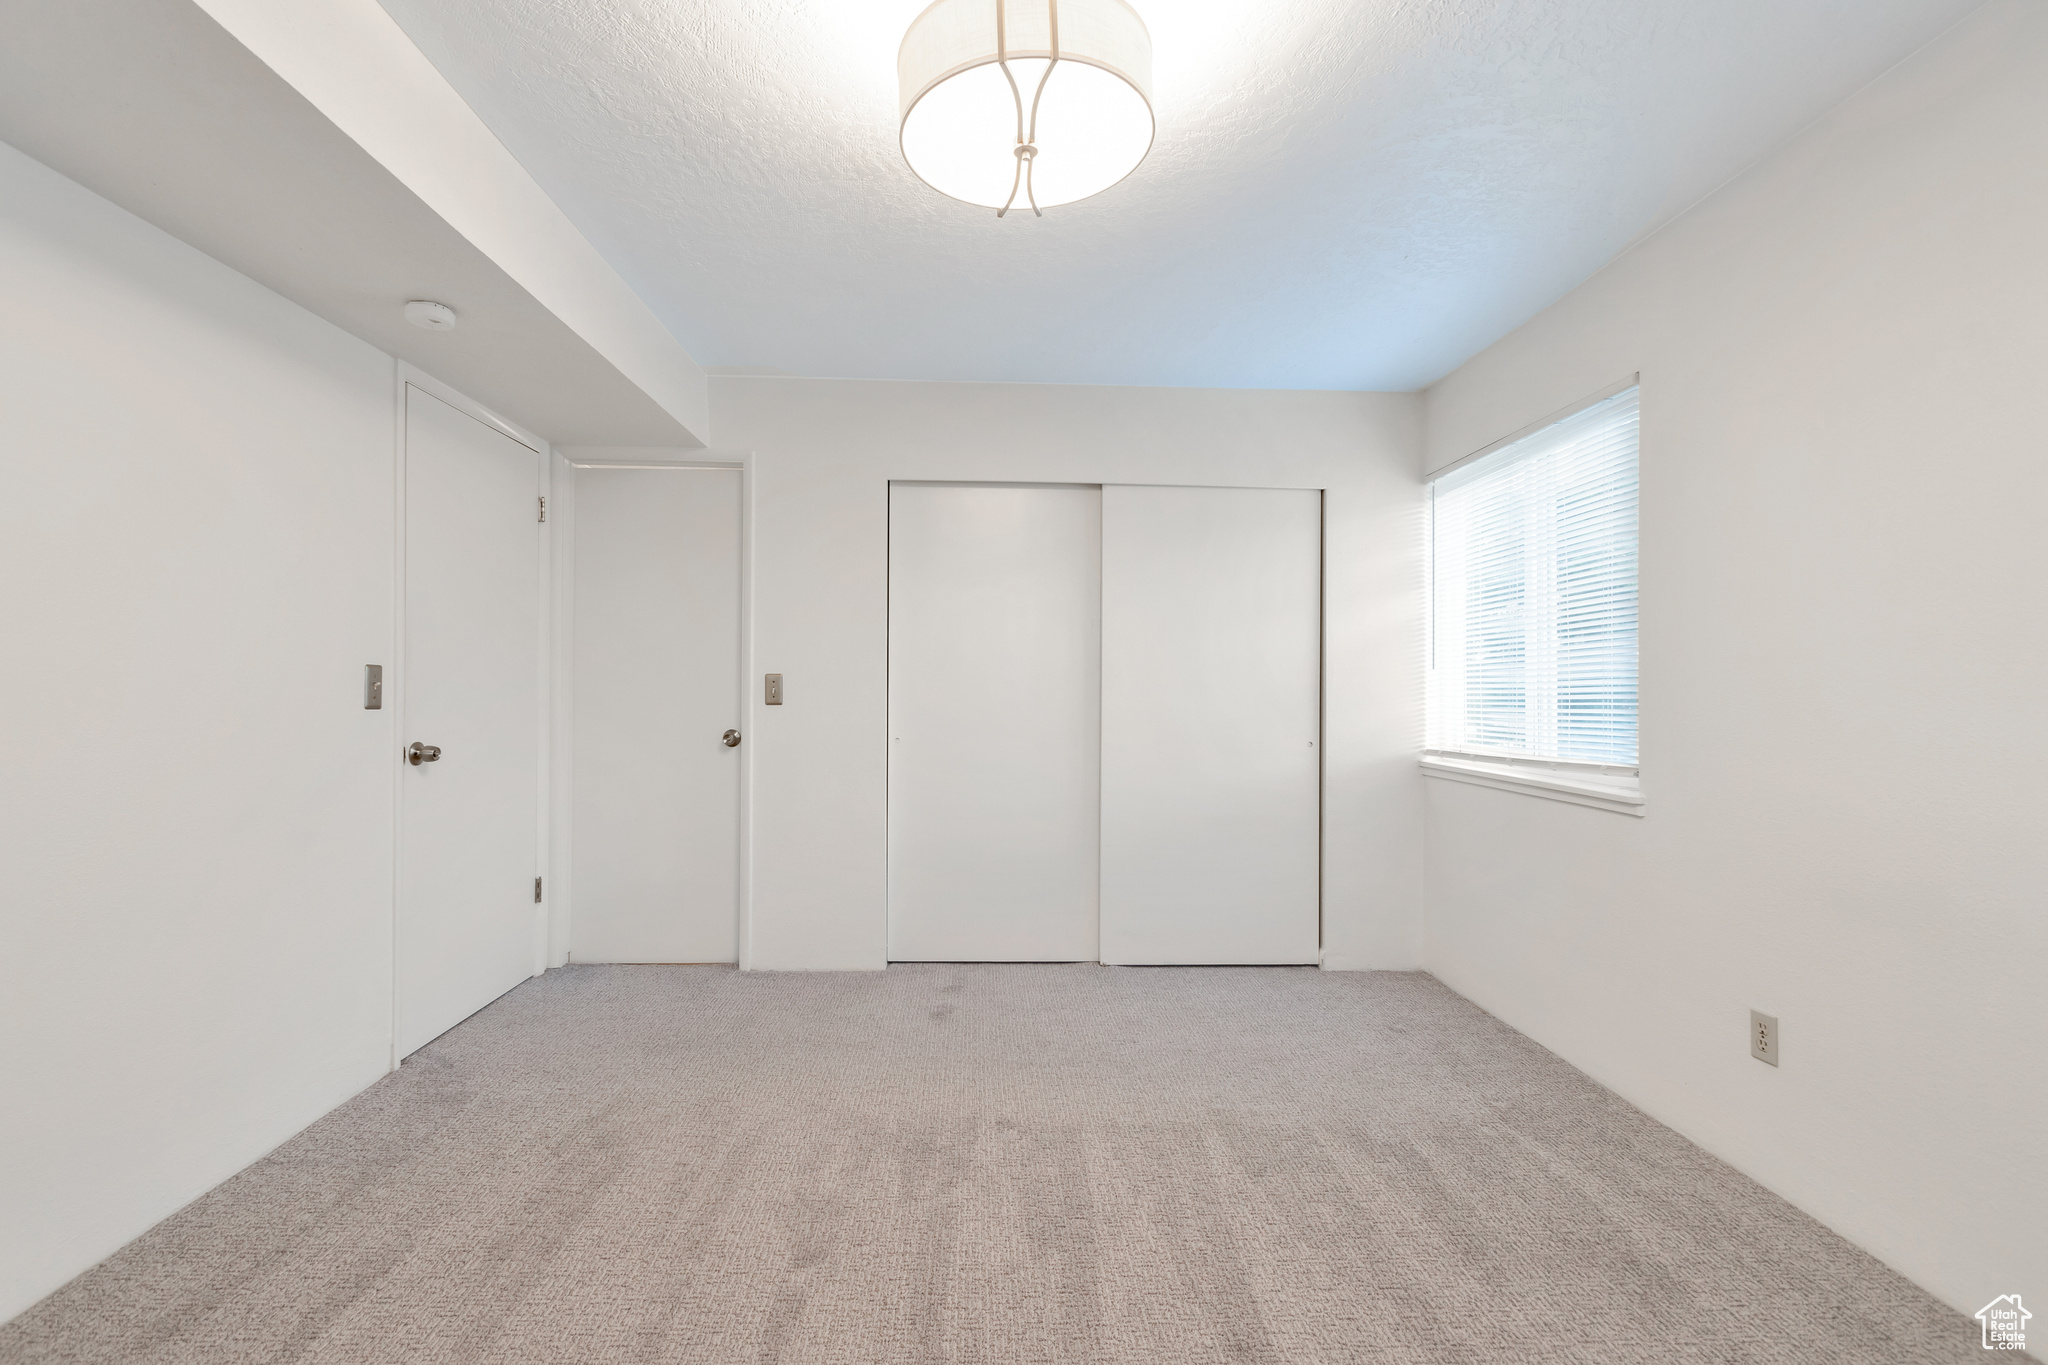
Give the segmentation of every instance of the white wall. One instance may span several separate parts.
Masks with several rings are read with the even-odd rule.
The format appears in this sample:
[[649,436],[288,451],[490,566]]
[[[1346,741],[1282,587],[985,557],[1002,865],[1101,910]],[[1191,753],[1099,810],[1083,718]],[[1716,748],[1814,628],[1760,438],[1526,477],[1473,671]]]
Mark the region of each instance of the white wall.
[[[2048,252],[2048,7],[2032,0],[1993,3],[1428,393],[1429,467],[1436,468],[1630,373],[1642,372],[1642,820],[1447,781],[1427,783],[1427,966],[1443,980],[1968,1313],[2008,1291],[2048,1298],[2048,808],[2042,702],[2048,671],[2048,458]],[[1780,1016],[1784,1063],[1772,1070],[1746,1054],[1747,1010]]]
[[376,1079],[388,1066],[391,1035],[392,713],[361,710],[362,665],[390,661],[393,614],[393,361],[371,348],[0,144],[0,451],[7,477],[0,517],[0,630],[9,665],[0,672],[0,829],[5,831],[7,981],[0,1009],[0,1320],[19,1311]]
[[[886,957],[887,484],[891,479],[1159,483],[1326,487],[1325,951],[1329,967],[1413,967],[1418,962],[1420,670],[1420,401],[1415,395],[1111,388],[713,377],[721,448],[751,452],[752,617],[746,736],[751,765],[751,919],[742,926],[742,962],[754,968],[881,968]],[[786,705],[762,706],[759,674],[785,674]]]

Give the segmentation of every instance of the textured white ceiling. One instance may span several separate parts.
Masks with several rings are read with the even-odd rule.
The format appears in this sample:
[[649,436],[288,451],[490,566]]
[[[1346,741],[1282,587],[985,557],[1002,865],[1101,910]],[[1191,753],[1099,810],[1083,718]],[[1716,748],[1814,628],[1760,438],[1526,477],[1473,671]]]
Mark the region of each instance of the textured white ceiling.
[[1116,189],[1037,219],[970,208],[929,191],[903,166],[896,139],[895,47],[924,0],[382,0],[405,30],[703,365],[846,377],[1402,390],[1433,382],[1970,10],[1974,0],[1135,0],[1154,34],[1159,135],[1148,162]]

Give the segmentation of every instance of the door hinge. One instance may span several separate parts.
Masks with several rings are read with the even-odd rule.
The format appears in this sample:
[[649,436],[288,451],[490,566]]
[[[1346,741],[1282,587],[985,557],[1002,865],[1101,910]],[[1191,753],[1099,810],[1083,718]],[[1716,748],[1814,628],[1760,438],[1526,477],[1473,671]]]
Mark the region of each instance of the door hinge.
[[534,893],[533,895],[534,903],[541,903],[543,899],[543,878],[537,875],[534,879]]
[[539,513],[538,520],[543,523],[546,521],[546,498],[543,496],[538,499],[539,507]]

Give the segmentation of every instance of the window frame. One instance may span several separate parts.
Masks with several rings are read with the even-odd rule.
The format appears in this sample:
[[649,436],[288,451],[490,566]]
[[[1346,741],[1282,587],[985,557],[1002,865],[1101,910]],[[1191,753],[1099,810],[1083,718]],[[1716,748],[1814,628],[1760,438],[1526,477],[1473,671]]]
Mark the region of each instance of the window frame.
[[[1630,763],[1608,763],[1425,745],[1418,764],[1424,776],[1502,790],[1640,817],[1646,813],[1641,780],[1641,705],[1639,653],[1637,668],[1637,761]],[[1641,373],[1635,373],[1425,475],[1425,490],[1450,473],[1525,440],[1640,385]],[[1432,689],[1428,678],[1436,644],[1436,572],[1432,553],[1424,567],[1426,620],[1425,709]],[[1640,487],[1638,493],[1638,544],[1640,540]],[[1434,546],[1433,531],[1425,532],[1426,543]],[[1638,470],[1642,453],[1638,428]],[[1640,570],[1638,566],[1638,611],[1640,607]]]

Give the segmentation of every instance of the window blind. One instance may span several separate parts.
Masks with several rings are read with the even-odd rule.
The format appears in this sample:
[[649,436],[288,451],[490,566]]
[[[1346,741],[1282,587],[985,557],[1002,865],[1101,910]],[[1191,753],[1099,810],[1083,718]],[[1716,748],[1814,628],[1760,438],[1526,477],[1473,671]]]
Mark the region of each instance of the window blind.
[[1445,472],[1430,483],[1428,743],[1431,750],[1632,765],[1637,758],[1638,391],[1632,387],[1496,451]]

